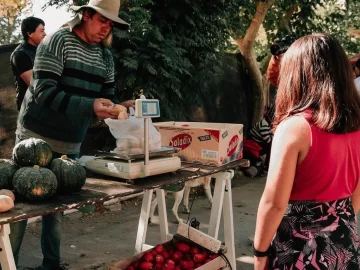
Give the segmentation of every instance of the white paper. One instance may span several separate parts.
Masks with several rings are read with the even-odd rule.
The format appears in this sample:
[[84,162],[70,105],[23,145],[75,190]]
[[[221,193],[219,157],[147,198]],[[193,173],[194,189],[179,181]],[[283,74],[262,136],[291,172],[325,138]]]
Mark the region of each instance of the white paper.
[[80,165],[85,166],[85,164],[88,160],[92,160],[95,159],[95,156],[89,156],[83,155],[85,156],[82,156],[78,159],[76,160],[78,161]]

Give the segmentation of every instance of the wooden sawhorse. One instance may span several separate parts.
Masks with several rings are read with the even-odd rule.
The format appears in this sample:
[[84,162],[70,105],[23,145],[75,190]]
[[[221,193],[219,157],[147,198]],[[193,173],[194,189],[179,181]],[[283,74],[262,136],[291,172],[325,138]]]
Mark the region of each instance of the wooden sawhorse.
[[[235,245],[234,236],[233,211],[232,204],[232,196],[231,181],[234,175],[234,170],[228,170],[211,174],[211,177],[216,179],[213,197],[213,202],[211,210],[209,226],[207,234],[213,238],[218,239],[219,227],[222,215],[223,213],[224,231],[224,241],[227,251],[225,255],[229,261],[232,269],[236,269]],[[149,218],[152,195],[155,189],[156,195],[158,202],[159,221],[160,229],[160,241],[163,243],[171,239],[173,235],[169,234],[166,208],[165,193],[161,188],[156,188],[144,192],[142,203],[135,248],[135,254],[137,254],[153,247],[152,246],[145,244]]]
[[4,224],[0,225],[0,253],[0,259],[2,270],[16,270],[15,262],[14,259],[11,246],[9,237],[10,231],[10,224]]

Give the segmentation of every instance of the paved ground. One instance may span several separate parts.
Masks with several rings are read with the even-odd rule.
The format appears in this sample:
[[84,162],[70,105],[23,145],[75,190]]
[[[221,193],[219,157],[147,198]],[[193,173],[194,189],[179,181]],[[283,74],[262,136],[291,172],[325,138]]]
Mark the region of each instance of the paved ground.
[[[62,246],[62,258],[71,270],[80,269],[94,269],[103,270],[110,263],[133,255],[141,203],[141,198],[109,206],[103,211],[90,215],[85,215],[79,212],[73,213],[65,216]],[[251,247],[248,239],[254,232],[256,211],[266,178],[249,178],[237,175],[233,189],[233,204],[235,237],[237,261],[237,269],[253,269],[251,262]],[[22,247],[20,261],[21,266],[36,266],[41,264],[40,235],[41,223],[31,223],[28,228]],[[206,231],[210,215],[210,208],[206,197],[198,197],[194,202],[191,217],[195,217],[201,222],[200,229]],[[154,245],[158,243],[159,237],[159,225],[151,225],[148,230],[147,243]],[[171,211],[173,200],[172,196],[167,196],[168,217],[170,221],[170,233],[176,233],[176,225],[172,216]],[[180,217],[186,220],[188,215],[180,213]],[[222,240],[222,225],[219,236]]]

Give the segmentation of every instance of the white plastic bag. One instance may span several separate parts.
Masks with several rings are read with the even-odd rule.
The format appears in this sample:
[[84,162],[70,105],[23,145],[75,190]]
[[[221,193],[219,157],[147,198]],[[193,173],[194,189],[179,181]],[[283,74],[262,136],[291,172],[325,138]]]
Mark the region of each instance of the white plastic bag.
[[[130,115],[128,119],[123,120],[111,119],[109,118],[104,120],[107,125],[109,126],[109,130],[116,140],[116,147],[113,151],[116,153],[127,155],[136,154],[140,154],[144,153],[144,118],[136,118],[134,115],[134,110],[130,107]],[[149,119],[149,151],[155,151],[161,149],[161,136],[160,134],[153,125],[151,119]]]

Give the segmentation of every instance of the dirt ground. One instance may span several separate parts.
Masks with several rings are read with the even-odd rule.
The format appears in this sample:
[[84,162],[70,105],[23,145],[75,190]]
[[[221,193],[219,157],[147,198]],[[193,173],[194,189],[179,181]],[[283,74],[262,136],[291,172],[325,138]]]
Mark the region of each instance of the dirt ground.
[[[141,197],[107,206],[103,210],[90,215],[86,215],[79,212],[70,213],[64,217],[62,248],[62,261],[67,264],[69,269],[95,269],[100,270],[107,269],[107,265],[133,255],[141,204]],[[237,269],[253,269],[251,262],[251,245],[248,239],[254,232],[256,212],[266,178],[248,178],[240,174],[236,176],[232,191],[233,195],[234,229],[235,233],[235,243],[237,262]],[[42,260],[40,245],[40,236],[41,222],[29,224],[22,247],[19,265],[33,267],[40,265]],[[201,222],[200,230],[207,231],[210,214],[210,206],[205,196],[196,198],[193,204],[191,218],[194,217]],[[148,227],[147,244],[156,245],[159,240],[159,225],[153,224]],[[175,234],[177,226],[171,212],[174,197],[167,195],[167,204],[170,233]],[[187,215],[181,212],[182,208],[179,208],[179,216],[187,221]],[[223,226],[221,225],[218,239],[223,240]]]

